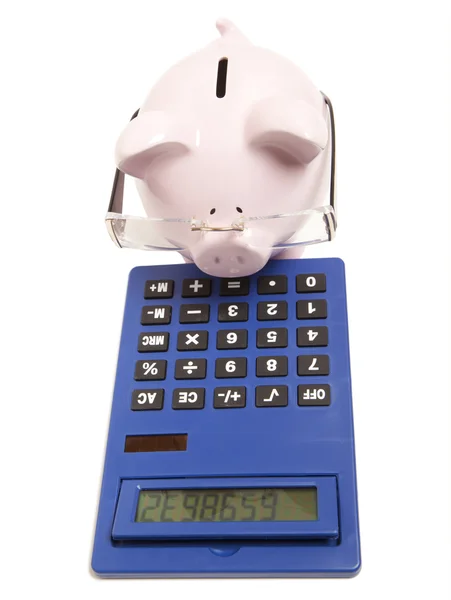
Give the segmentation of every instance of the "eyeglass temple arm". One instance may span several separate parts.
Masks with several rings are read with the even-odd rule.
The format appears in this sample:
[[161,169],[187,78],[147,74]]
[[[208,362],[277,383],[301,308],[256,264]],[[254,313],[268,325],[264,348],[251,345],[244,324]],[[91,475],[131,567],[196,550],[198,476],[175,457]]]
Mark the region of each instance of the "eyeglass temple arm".
[[[333,107],[330,99],[322,92],[323,97],[328,108],[329,113],[331,137],[331,159],[330,182],[330,191],[329,195],[330,199],[330,205],[335,209],[335,182],[336,146],[335,123]],[[108,212],[112,212],[121,214],[123,209],[124,183],[125,174],[118,169],[116,169],[108,208]],[[132,120],[137,117],[139,110],[138,108],[133,115],[130,120]],[[337,225],[335,215],[335,229]]]
[[[117,168],[116,169],[108,208],[108,212],[122,214],[124,193],[124,186],[125,174]],[[140,109],[137,109],[131,117],[130,121],[136,118],[138,114]]]

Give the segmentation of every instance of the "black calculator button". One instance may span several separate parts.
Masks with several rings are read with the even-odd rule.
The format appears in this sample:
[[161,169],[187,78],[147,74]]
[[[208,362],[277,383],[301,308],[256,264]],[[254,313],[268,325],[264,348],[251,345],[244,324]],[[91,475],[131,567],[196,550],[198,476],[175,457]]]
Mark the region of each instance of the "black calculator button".
[[150,359],[148,360],[140,360],[136,362],[135,368],[134,379],[137,381],[164,380],[166,377],[167,360],[154,360]]
[[288,405],[288,387],[284,385],[280,386],[257,386],[256,389],[255,401],[256,407],[282,407]]
[[282,294],[287,293],[288,288],[286,275],[276,275],[274,276],[262,276],[258,278],[257,288],[258,294]]
[[256,361],[256,373],[257,377],[273,377],[288,376],[288,360],[286,356],[259,356]]
[[141,325],[165,324],[169,324],[171,321],[171,317],[172,307],[167,305],[156,305],[152,306],[144,306],[142,310],[141,317]]
[[150,389],[146,390],[134,390],[132,394],[131,410],[135,411],[150,410],[161,410],[163,407],[164,393],[164,389]]
[[246,406],[246,387],[219,387],[214,389],[214,408],[241,408]]
[[220,358],[216,360],[215,370],[215,374],[216,378],[239,378],[246,377],[247,373],[247,358]]
[[172,298],[174,291],[174,281],[170,280],[150,280],[145,283],[144,299],[164,298]]
[[175,379],[203,379],[206,377],[206,373],[207,363],[206,359],[193,359],[180,359],[176,360],[175,369]]
[[217,349],[246,349],[248,344],[248,334],[247,330],[243,329],[238,329],[236,330],[219,330],[217,333]]
[[138,350],[140,352],[157,352],[166,351],[168,348],[169,339],[169,335],[168,331],[163,333],[141,333],[139,337]]
[[288,330],[285,328],[266,328],[262,329],[257,329],[257,341],[256,343],[258,348],[274,347],[279,348],[283,347],[287,347],[288,343]]
[[258,302],[257,311],[257,320],[286,320],[288,316],[288,305],[286,301],[275,301],[273,302]]
[[298,385],[298,406],[326,406],[330,405],[331,400],[330,385],[326,384],[312,385]]
[[299,327],[297,330],[297,346],[302,347],[322,347],[328,345],[328,328],[324,326],[318,327]]
[[181,324],[194,323],[205,323],[209,321],[210,313],[210,306],[207,304],[182,304],[180,308],[180,314],[179,321]]
[[173,391],[172,409],[200,409],[204,408],[205,398],[205,388],[178,388]]
[[211,279],[187,279],[183,280],[182,291],[182,297],[206,297],[210,296],[211,292]]
[[220,296],[241,296],[249,294],[249,278],[245,278],[227,279],[221,279],[220,284]]
[[304,274],[296,276],[296,291],[300,293],[326,292],[326,274]]
[[178,333],[177,346],[177,350],[183,351],[198,350],[203,350],[207,349],[208,345],[208,331],[182,331]]
[[322,319],[327,317],[327,301],[322,299],[318,300],[301,300],[297,301],[297,319]]
[[329,363],[329,355],[303,355],[298,357],[297,366],[299,376],[329,375],[330,368]]
[[220,303],[218,309],[218,321],[223,322],[242,322],[248,320],[248,304],[244,302],[238,302],[236,303]]

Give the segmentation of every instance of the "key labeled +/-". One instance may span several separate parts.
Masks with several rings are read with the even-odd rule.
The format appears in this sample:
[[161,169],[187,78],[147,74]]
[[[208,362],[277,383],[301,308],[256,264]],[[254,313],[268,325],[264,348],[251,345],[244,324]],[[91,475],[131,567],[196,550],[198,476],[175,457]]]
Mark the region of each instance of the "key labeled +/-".
[[300,293],[326,292],[326,274],[304,274],[302,275],[297,275],[296,280],[296,291]]
[[135,367],[134,379],[137,381],[164,380],[166,377],[167,360],[140,360],[136,362]]
[[330,385],[326,384],[314,385],[298,385],[298,406],[326,406],[330,405],[331,400]]
[[141,324],[144,325],[165,324],[169,324],[171,321],[171,315],[172,307],[168,305],[155,305],[151,306],[144,306],[142,310],[141,317]]
[[187,279],[183,280],[182,289],[182,297],[206,297],[210,296],[211,292],[211,279]]
[[205,388],[178,388],[173,391],[172,409],[200,409],[204,408],[205,396]]
[[175,379],[203,379],[206,377],[206,373],[207,363],[206,359],[193,359],[180,359],[176,360],[175,367]]
[[287,277],[286,275],[277,275],[273,276],[262,276],[258,277],[257,290],[258,294],[283,294],[287,293],[288,288]]
[[297,346],[300,347],[323,347],[328,345],[328,328],[324,326],[318,327],[299,327],[297,330]]
[[257,386],[256,388],[255,401],[256,407],[282,407],[288,405],[288,387],[283,385],[281,386]]
[[214,408],[241,408],[246,406],[246,389],[244,386],[240,387],[219,387],[214,389]]
[[288,358],[285,356],[259,356],[256,361],[256,373],[257,377],[273,377],[288,376]]
[[288,315],[288,305],[286,301],[279,301],[277,302],[258,302],[257,309],[257,320],[286,320]]
[[219,330],[217,333],[217,349],[243,349],[247,348],[248,342],[248,334],[247,330],[243,329],[239,329],[235,330]]
[[179,322],[182,324],[191,323],[205,323],[209,321],[210,313],[210,306],[207,304],[182,304],[180,308]]
[[169,340],[169,334],[167,331],[162,333],[141,333],[139,337],[138,350],[140,352],[156,352],[167,351]]
[[182,331],[178,333],[177,344],[177,350],[183,351],[196,350],[203,350],[207,349],[208,345],[208,331],[201,330],[203,331]]
[[245,277],[246,278],[226,279],[221,279],[220,284],[220,296],[241,296],[249,294],[249,278]]
[[247,359],[243,357],[237,358],[222,358],[216,359],[215,368],[215,378],[241,378],[246,377],[247,373]]
[[164,389],[153,389],[149,390],[134,390],[132,394],[131,410],[135,411],[146,410],[161,410],[163,407],[164,393]]
[[145,284],[144,299],[162,298],[172,298],[174,291],[174,280],[148,280]]
[[299,377],[300,376],[325,375],[329,375],[330,370],[329,359],[329,355],[304,355],[298,356],[297,363],[297,369]]
[[297,319],[323,319],[327,317],[327,301],[322,299],[318,300],[301,300],[297,301],[296,305],[297,309]]
[[285,328],[263,328],[257,330],[257,341],[256,343],[258,348],[274,347],[279,348],[283,347],[287,347],[288,343],[288,330]]
[[238,302],[236,303],[220,303],[218,309],[218,321],[223,322],[231,322],[248,321],[248,304],[245,302]]

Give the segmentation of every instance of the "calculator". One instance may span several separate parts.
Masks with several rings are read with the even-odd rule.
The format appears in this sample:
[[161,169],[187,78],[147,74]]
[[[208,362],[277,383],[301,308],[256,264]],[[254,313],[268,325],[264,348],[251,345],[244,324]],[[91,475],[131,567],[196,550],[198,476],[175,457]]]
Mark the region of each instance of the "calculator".
[[260,272],[249,277],[225,279],[209,278],[193,264],[139,267],[130,271],[92,560],[92,569],[101,577],[351,577],[361,569],[344,262],[337,258],[321,259],[271,260]]

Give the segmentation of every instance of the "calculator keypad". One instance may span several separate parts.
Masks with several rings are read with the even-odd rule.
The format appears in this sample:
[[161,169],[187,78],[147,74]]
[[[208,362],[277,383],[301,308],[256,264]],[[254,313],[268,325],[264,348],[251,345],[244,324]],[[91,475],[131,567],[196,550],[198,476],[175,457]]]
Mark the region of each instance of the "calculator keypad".
[[[172,392],[172,410],[204,409],[207,401],[216,409],[241,408],[252,411],[252,406],[247,403],[247,396],[255,394],[255,408],[284,407],[293,403],[300,407],[328,407],[332,400],[332,391],[327,379],[331,369],[330,358],[327,353],[315,353],[314,348],[327,348],[329,343],[329,329],[327,325],[328,308],[325,273],[299,274],[292,283],[286,275],[256,276],[254,284],[249,277],[233,279],[212,280],[208,278],[184,279],[179,289],[172,279],[145,281],[144,300],[173,297],[176,292],[183,298],[208,298],[213,294],[221,296],[247,296],[252,289],[259,295],[268,295],[268,299],[245,302],[232,298],[227,302],[215,302],[214,298],[200,303],[187,301],[176,309],[169,303],[142,304],[140,322],[144,328],[153,327],[139,333],[138,353],[164,353],[170,348],[178,353],[173,362],[160,358],[144,358],[134,362],[134,381],[139,382],[165,381],[170,386],[170,380],[203,380],[208,374],[216,380],[251,378],[237,386],[178,387]],[[131,391],[131,411],[165,410],[165,390],[156,383],[148,389],[137,386]],[[254,323],[264,321],[264,327],[255,327],[251,339],[246,325],[228,327],[217,323],[246,323],[250,318]],[[153,326],[160,325],[176,326],[177,316],[179,324],[195,326],[187,329],[180,328],[170,335],[169,331],[154,331]],[[291,352],[277,354],[267,350],[286,348],[295,342],[299,352],[293,356]],[[262,350],[250,362],[246,355],[249,345]],[[280,327],[278,321],[297,319],[298,327]],[[296,384],[293,388],[283,384],[288,376],[295,378]],[[279,299],[281,295],[295,290],[298,297]],[[271,385],[257,385],[259,378],[268,378]],[[324,324],[316,325],[316,319],[327,320]],[[211,345],[211,351],[199,356],[198,351],[207,351]],[[312,323],[299,324],[299,320],[311,320]],[[217,322],[212,315],[212,310],[217,311]],[[228,350],[242,351],[237,356]],[[324,296],[302,296],[316,293]]]

